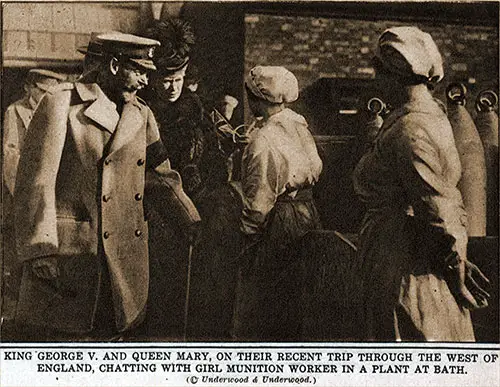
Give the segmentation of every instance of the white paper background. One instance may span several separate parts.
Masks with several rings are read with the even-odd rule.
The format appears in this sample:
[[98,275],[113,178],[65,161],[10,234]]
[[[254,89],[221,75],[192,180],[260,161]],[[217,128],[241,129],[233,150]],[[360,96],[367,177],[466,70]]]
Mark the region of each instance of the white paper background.
[[[159,386],[214,386],[225,385],[260,386],[271,385],[290,386],[301,385],[336,386],[500,386],[499,345],[476,344],[391,344],[361,344],[338,343],[278,345],[264,344],[219,344],[215,345],[199,344],[97,344],[66,345],[40,344],[28,345],[2,344],[0,367],[0,386]],[[99,367],[103,364],[139,364],[132,357],[135,352],[146,356],[165,357],[164,353],[170,353],[170,360],[140,360],[140,364],[156,364],[156,372],[100,372]],[[37,372],[38,364],[64,363],[68,366],[77,363],[91,364],[94,373],[56,372]],[[227,373],[227,364],[262,364],[276,368],[283,365],[284,373]],[[379,362],[371,361],[360,361],[359,353],[398,354],[412,354],[412,361]],[[318,373],[314,372],[294,373],[289,372],[288,364],[320,365],[336,365],[337,373]],[[321,353],[321,361],[278,361],[278,353],[298,353],[315,353]],[[48,361],[39,359],[57,352],[83,352],[83,361]],[[434,374],[434,365],[441,367],[446,366],[464,366],[465,374]],[[408,365],[408,373],[387,373],[373,372],[373,365],[381,367],[383,371],[389,371],[388,365]],[[252,353],[266,359],[265,353],[269,353],[272,361],[238,361],[238,353]],[[162,364],[190,364],[190,372],[163,372]],[[467,354],[472,359],[477,357],[477,362],[450,362],[447,354]],[[328,361],[328,353],[348,354],[353,355],[350,361]],[[31,352],[32,360],[8,360],[8,352],[16,352],[17,356]],[[418,353],[440,355],[442,361],[419,361]],[[119,352],[127,356],[125,360],[103,360],[106,352],[110,354]],[[292,377],[295,381],[264,382],[264,376],[285,378]],[[202,360],[178,361],[178,352],[194,358],[197,352]],[[429,373],[414,373],[417,365],[429,365]],[[196,372],[197,366],[206,369],[216,367],[223,372]],[[344,373],[342,365],[354,365],[354,373]],[[205,377],[236,378],[225,382],[218,382]],[[226,357],[221,353],[230,354],[231,361],[224,360],[218,361],[217,357]],[[95,352],[98,360],[90,360],[88,352]],[[359,373],[362,365],[366,367],[367,373]],[[237,382],[248,376],[248,383]],[[309,383],[295,383],[303,381],[309,376]]]

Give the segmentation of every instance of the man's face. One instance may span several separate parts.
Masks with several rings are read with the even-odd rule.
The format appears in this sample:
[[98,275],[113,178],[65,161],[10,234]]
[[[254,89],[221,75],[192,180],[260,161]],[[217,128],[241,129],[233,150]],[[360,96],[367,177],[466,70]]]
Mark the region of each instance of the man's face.
[[148,75],[146,70],[130,62],[125,62],[127,63],[120,64],[115,78],[117,83],[115,83],[117,91],[125,102],[129,101],[134,97],[138,90],[142,89],[148,85]]
[[170,102],[174,102],[178,100],[182,93],[183,84],[186,71],[186,67],[173,73],[158,77],[155,81],[154,87],[159,97],[163,100]]

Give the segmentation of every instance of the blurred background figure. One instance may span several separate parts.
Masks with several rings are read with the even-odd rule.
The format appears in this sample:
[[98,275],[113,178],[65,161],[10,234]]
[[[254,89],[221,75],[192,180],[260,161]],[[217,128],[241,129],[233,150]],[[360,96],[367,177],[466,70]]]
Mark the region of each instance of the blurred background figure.
[[83,68],[82,73],[80,76],[79,81],[85,81],[90,82],[91,74],[96,74],[99,65],[103,58],[103,48],[102,44],[98,38],[100,34],[99,32],[91,32],[90,37],[88,45],[79,47],[77,49],[78,52],[85,55],[83,62]]
[[186,88],[190,91],[194,93],[198,91],[201,79],[199,74],[198,69],[194,64],[190,64],[186,70],[185,81]]
[[416,27],[394,27],[385,31],[379,38],[375,63],[377,76],[385,79],[394,98],[389,102],[395,108],[385,120],[373,147],[363,156],[354,173],[354,185],[357,193],[368,208],[360,230],[359,251],[362,267],[366,339],[384,341],[475,341],[469,310],[486,306],[489,295],[481,286],[486,286],[487,280],[475,265],[467,260],[467,217],[460,192],[457,187],[461,175],[460,160],[450,123],[442,107],[433,97],[431,91],[444,76],[442,58],[431,36]]
[[[4,157],[3,164],[4,182],[9,195],[13,194],[19,156],[28,127],[34,112],[45,93],[52,87],[65,80],[66,76],[52,71],[41,69],[33,69],[29,71],[25,81],[24,88],[25,94],[23,98],[15,102],[8,107],[5,113],[4,119],[3,144]],[[4,209],[6,203],[4,201]]]
[[238,100],[234,97],[230,95],[226,94],[220,102],[220,106],[216,106],[216,107],[224,116],[229,122],[233,116],[234,110],[238,105],[239,104]]
[[33,69],[28,72],[24,85],[24,97],[8,106],[5,112],[3,123],[3,201],[3,236],[4,246],[3,250],[4,262],[3,268],[4,280],[4,292],[3,315],[8,318],[17,297],[21,272],[21,268],[16,258],[15,234],[14,229],[13,199],[15,183],[20,155],[29,124],[40,101],[50,88],[65,80],[66,76],[49,70],[41,69]]
[[224,173],[217,174],[216,186],[209,190],[200,204],[203,225],[199,244],[195,251],[193,262],[191,298],[188,330],[189,338],[193,340],[218,340],[227,341],[231,339],[238,266],[238,256],[242,247],[242,236],[239,230],[240,217],[242,208],[241,195],[233,186],[233,180],[240,180],[241,154],[247,142],[246,125],[233,126],[230,121],[238,102],[234,97],[226,95],[215,108],[210,109],[209,117],[216,135],[216,142],[219,153],[218,160],[215,166]]

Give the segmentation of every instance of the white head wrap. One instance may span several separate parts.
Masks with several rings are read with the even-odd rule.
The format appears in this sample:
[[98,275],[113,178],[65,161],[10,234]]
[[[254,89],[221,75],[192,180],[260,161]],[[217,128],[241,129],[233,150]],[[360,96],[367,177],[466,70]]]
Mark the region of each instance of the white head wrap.
[[390,28],[383,32],[378,41],[377,56],[381,61],[385,68],[392,72],[405,76],[414,75],[425,77],[430,82],[436,83],[442,80],[444,75],[442,58],[436,45],[430,34],[423,32],[419,28],[411,26],[405,26]]
[[295,101],[298,97],[299,88],[297,79],[294,74],[285,68],[280,66],[257,66],[251,69],[245,80],[245,83],[248,88],[255,96],[273,103],[289,103]]

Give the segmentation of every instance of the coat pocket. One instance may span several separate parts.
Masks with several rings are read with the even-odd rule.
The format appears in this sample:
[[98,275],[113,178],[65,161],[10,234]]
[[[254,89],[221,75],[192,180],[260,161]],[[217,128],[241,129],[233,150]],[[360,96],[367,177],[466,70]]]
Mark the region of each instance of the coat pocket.
[[97,226],[90,221],[80,221],[72,217],[57,217],[57,224],[58,240],[59,244],[58,249],[58,254],[63,255],[69,255],[90,254],[97,255],[98,245],[97,232]]

